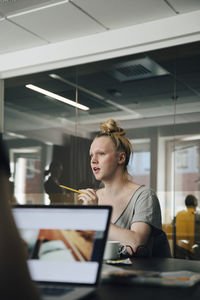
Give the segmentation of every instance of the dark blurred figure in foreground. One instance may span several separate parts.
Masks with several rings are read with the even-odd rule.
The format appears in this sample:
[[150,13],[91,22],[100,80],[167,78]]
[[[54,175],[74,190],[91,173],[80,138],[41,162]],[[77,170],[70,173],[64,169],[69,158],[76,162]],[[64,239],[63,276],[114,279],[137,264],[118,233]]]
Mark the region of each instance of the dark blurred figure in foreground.
[[190,194],[186,196],[185,201],[186,210],[183,210],[177,213],[176,218],[176,257],[179,258],[194,259],[198,258],[196,257],[199,251],[199,245],[196,243],[195,238],[195,233],[199,217],[196,211],[196,208],[198,204],[198,200],[197,199],[194,195]]
[[57,161],[52,161],[48,170],[45,171],[44,174],[45,177],[50,174],[50,175],[47,181],[45,181],[44,186],[45,191],[49,196],[49,198],[51,202],[51,204],[56,203],[60,203],[64,202],[64,191],[60,186],[59,187],[60,183],[59,181],[63,171],[63,166],[61,162]]
[[0,218],[1,222],[0,231],[0,298],[6,300],[16,299],[25,300],[36,300],[40,299],[38,291],[34,284],[31,280],[27,266],[25,256],[25,248],[23,244],[15,224],[12,214],[10,206],[10,193],[9,178],[10,174],[8,157],[5,150],[1,137],[0,138],[0,188],[1,192],[0,201]]

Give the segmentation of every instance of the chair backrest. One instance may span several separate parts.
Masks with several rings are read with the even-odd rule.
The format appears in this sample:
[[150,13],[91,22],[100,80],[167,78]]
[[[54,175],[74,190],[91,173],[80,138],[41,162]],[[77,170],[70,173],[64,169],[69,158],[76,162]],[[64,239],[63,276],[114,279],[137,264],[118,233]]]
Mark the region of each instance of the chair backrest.
[[152,257],[159,257],[168,258],[172,257],[170,248],[169,241],[168,241],[166,233],[163,230],[161,233],[155,236],[154,237],[152,252]]

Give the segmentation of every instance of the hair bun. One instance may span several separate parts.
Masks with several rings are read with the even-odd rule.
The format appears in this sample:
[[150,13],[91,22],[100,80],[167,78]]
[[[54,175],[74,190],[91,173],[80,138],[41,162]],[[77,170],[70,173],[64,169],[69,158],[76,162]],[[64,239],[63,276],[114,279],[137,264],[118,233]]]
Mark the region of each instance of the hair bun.
[[122,136],[124,136],[126,133],[126,131],[120,127],[118,125],[116,121],[112,119],[110,119],[100,124],[100,126],[101,132],[108,133],[106,134],[113,133],[117,133]]

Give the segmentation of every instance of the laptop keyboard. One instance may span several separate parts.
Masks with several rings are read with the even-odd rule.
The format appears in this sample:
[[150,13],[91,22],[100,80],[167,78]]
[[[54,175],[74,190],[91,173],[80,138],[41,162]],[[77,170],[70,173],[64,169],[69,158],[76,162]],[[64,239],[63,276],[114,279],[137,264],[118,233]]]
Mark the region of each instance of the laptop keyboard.
[[52,286],[54,287],[46,286],[39,286],[39,290],[40,289],[42,295],[55,296],[60,296],[66,294],[70,292],[75,289],[72,287],[62,287],[58,286],[60,287]]

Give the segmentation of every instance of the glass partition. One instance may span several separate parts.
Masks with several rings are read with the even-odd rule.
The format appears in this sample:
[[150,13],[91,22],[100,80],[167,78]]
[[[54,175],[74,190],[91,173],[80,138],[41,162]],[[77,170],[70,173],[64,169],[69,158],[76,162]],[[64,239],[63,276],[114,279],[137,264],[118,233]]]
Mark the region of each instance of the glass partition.
[[[59,184],[76,189],[91,187],[97,189],[101,183],[95,180],[90,169],[89,147],[93,138],[98,131],[100,122],[104,121],[110,118],[116,119],[126,129],[127,135],[133,144],[134,154],[129,163],[129,173],[137,183],[146,185],[154,189],[157,193],[161,204],[163,228],[167,233],[174,256],[195,259],[200,259],[199,251],[200,235],[199,217],[200,179],[199,171],[200,165],[200,104],[199,100],[200,86],[199,78],[200,74],[199,54],[200,42],[105,60],[57,70],[13,78],[5,80],[5,128],[4,137],[7,141],[9,149],[12,174],[10,180],[13,193],[13,202],[22,203],[43,203],[48,204],[56,202],[69,203],[76,203],[76,198],[74,192],[64,189],[56,189],[48,192],[48,184],[44,185],[53,174],[55,186]],[[185,196],[193,194],[197,200],[197,207],[193,208],[191,221],[177,220],[177,214],[181,211],[187,213],[188,209],[185,205]],[[44,95],[26,86],[30,84],[48,91],[78,104],[84,105],[84,109],[75,107],[55,99],[50,95]],[[190,232],[186,233],[182,232],[184,225],[179,230],[179,225],[190,221]]]

